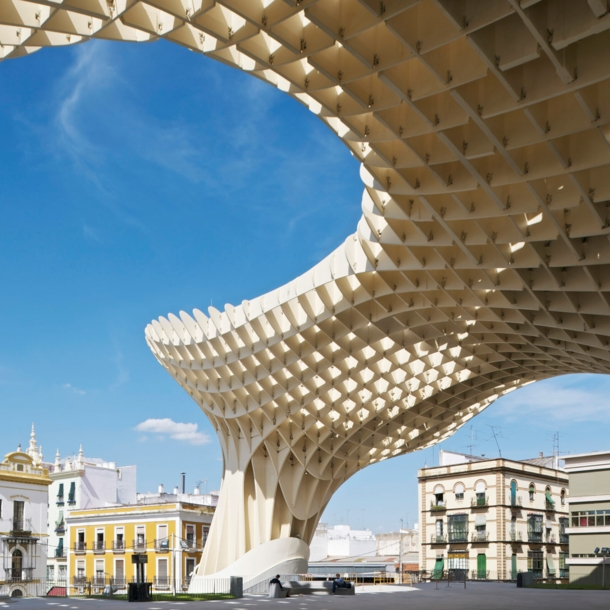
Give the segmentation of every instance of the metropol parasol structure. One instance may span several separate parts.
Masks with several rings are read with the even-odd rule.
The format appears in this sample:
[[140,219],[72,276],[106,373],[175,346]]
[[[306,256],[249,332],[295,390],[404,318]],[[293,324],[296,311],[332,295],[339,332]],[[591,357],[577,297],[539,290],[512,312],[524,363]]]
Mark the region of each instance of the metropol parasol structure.
[[146,328],[146,339],[156,358],[200,406],[217,431],[225,463],[221,498],[197,575],[304,571],[310,542],[325,505],[342,483],[367,465],[438,443],[505,393],[534,381],[574,372],[610,371],[610,23],[606,0],[4,0],[0,4],[0,59],[20,58],[43,47],[77,44],[92,38],[137,42],[163,38],[256,76],[299,100],[321,119],[361,163],[363,214],[355,233],[313,269],[277,290],[237,305],[158,318]]

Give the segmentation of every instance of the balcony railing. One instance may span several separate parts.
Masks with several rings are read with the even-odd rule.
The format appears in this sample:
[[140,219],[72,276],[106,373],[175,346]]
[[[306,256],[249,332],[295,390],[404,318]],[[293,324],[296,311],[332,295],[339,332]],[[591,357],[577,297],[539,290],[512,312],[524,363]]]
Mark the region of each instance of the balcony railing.
[[472,537],[471,538],[472,542],[487,542],[489,539],[489,533],[486,531],[478,531],[472,533]]
[[170,579],[167,577],[155,577],[153,583],[154,587],[157,589],[168,589],[170,586]]
[[431,538],[431,544],[446,544],[447,542],[447,536],[445,535],[432,535]]
[[161,539],[155,539],[154,543],[154,547],[157,552],[169,552],[170,548],[169,538],[163,538]]
[[134,551],[146,551],[147,546],[146,541],[145,539],[141,538],[140,539],[134,540],[132,542],[132,547]]
[[484,497],[480,497],[472,498],[471,501],[471,507],[487,507],[488,505],[488,497],[486,496]]
[[78,541],[74,543],[74,545],[73,549],[76,554],[84,554],[86,551],[87,544],[83,541]]
[[461,530],[457,531],[450,532],[448,538],[450,543],[468,542],[468,530]]
[[511,542],[522,542],[522,532],[512,531],[509,534],[509,535]]
[[521,496],[511,496],[510,501],[511,508],[512,507],[522,507],[522,503]]
[[528,531],[528,542],[542,543],[542,533],[540,532],[534,532]]
[[76,576],[73,576],[72,580],[72,584],[75,586],[83,586],[87,584],[88,584],[87,577],[84,575],[80,575]]
[[64,496],[62,495],[60,496],[58,495],[56,500],[57,506],[63,506],[64,504]]
[[65,523],[60,523],[62,524],[56,524],[55,531],[58,534],[64,534],[65,532]]
[[548,544],[556,544],[556,539],[554,535],[550,535],[552,536],[547,535],[545,538],[545,542]]
[[559,543],[562,544],[568,544],[569,542],[569,535],[564,533],[560,533],[559,536]]
[[476,580],[487,580],[489,579],[490,571],[486,571],[472,570],[471,575],[471,579]]
[[113,544],[112,549],[113,547],[113,552],[118,553],[124,553],[125,551],[125,541],[121,539],[122,540],[113,540]]
[[70,504],[72,505],[76,503],[74,495],[69,495],[68,498],[68,504]]
[[127,582],[125,578],[123,577],[114,577],[110,579],[110,584],[117,587],[121,588],[125,588],[127,586]]
[[33,575],[34,567],[29,567],[27,568],[16,569],[10,568],[5,568],[5,581],[14,583],[17,582],[27,582],[33,580]]
[[106,549],[105,541],[104,541],[97,540],[93,542],[93,552],[97,554],[104,553]]
[[11,535],[30,536],[32,532],[32,526],[31,519],[21,520],[23,519],[13,519],[12,524]]
[[548,511],[555,511],[556,509],[556,505],[554,501],[550,501],[547,499],[545,499],[545,504],[547,512]]
[[430,510],[433,511],[445,511],[446,509],[444,502],[431,501],[430,506]]
[[54,552],[54,557],[57,558],[65,558],[66,556],[66,551],[64,547],[57,547]]

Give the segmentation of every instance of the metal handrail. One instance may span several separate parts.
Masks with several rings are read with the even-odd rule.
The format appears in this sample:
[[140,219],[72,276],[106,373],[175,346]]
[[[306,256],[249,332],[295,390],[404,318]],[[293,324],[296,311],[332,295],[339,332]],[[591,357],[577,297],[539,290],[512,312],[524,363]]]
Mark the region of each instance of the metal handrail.
[[485,532],[473,532],[471,538],[472,542],[487,542],[489,539],[489,534],[486,530]]
[[139,540],[133,540],[132,542],[132,546],[133,550],[146,550],[147,546],[146,539],[143,539]]
[[447,536],[448,535],[445,534],[441,535],[432,535],[431,538],[431,544],[442,544],[447,542]]
[[93,542],[93,551],[96,552],[104,552],[106,548],[105,541],[101,541],[97,540]]
[[439,503],[436,501],[431,501],[430,504],[430,510],[433,511],[442,511],[446,510],[446,507],[444,503]]
[[73,548],[75,553],[84,552],[86,552],[87,543],[83,541],[75,541],[74,544]]
[[488,496],[486,496],[482,498],[474,497],[476,498],[471,498],[471,507],[485,507],[489,506],[489,500]]

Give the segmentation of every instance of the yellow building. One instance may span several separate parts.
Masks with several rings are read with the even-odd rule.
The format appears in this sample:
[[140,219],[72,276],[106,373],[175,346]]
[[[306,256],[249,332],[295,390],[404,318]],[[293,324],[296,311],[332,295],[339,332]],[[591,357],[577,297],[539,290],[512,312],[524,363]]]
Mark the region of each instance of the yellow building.
[[189,578],[199,561],[206,542],[215,507],[181,502],[160,502],[152,504],[138,504],[72,511],[67,519],[72,544],[68,552],[70,587],[73,592],[91,587],[94,593],[109,584],[124,590],[129,582],[136,579],[135,566],[132,562],[132,554],[137,553],[146,553],[145,580],[153,583],[153,589],[179,591],[188,588]]

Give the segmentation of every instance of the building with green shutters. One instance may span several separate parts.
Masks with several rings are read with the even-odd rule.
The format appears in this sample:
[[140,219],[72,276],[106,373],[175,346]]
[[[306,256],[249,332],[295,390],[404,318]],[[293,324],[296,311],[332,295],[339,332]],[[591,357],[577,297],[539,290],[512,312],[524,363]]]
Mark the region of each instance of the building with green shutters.
[[566,530],[569,534],[569,559],[570,583],[610,587],[610,451],[565,456],[565,468],[568,474],[571,493],[569,500],[569,526]]
[[102,508],[116,504],[136,503],[136,466],[117,467],[116,463],[94,458],[85,458],[81,445],[78,455],[61,459],[58,450],[54,463],[44,463],[52,482],[49,491],[47,559],[47,580],[65,584],[70,578],[68,556],[71,545],[66,520],[71,511],[78,509]]
[[568,556],[568,478],[556,456],[541,456],[530,460],[516,461],[499,458],[493,459],[440,451],[439,466],[419,470],[420,542],[420,567],[433,579],[446,578],[449,573],[456,579],[501,580],[515,580],[519,572],[532,572],[534,578],[562,582],[568,579],[566,560]]

